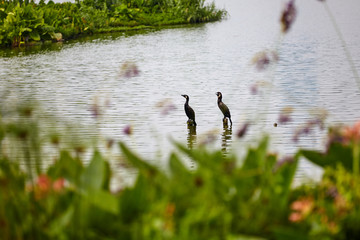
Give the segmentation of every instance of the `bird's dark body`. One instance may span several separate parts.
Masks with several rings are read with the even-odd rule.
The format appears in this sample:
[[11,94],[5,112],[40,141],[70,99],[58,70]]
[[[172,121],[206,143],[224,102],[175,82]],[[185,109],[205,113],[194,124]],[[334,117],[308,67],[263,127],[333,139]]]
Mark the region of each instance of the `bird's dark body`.
[[185,112],[189,119],[193,120],[195,123],[195,113],[193,109],[188,105],[184,105]]
[[195,119],[195,113],[193,109],[189,106],[189,99],[188,95],[182,95],[186,100],[185,104],[184,105],[184,109],[186,114],[190,121],[191,120],[193,123],[195,127],[197,125]]
[[229,119],[232,126],[232,123],[230,111],[228,107],[222,102],[222,96],[221,92],[217,92],[216,94],[218,97],[217,103],[219,108],[223,114],[224,116],[223,120],[225,123],[226,118],[230,118]]

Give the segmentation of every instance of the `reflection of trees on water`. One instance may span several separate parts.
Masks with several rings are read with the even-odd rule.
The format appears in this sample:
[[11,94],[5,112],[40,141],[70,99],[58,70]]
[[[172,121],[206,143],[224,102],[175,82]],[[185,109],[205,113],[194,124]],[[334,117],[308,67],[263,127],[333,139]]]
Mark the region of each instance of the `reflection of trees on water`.
[[224,154],[226,155],[228,151],[228,147],[229,147],[232,141],[232,126],[228,127],[228,123],[227,125],[224,121],[223,128],[223,132],[221,136],[222,139],[221,148]]

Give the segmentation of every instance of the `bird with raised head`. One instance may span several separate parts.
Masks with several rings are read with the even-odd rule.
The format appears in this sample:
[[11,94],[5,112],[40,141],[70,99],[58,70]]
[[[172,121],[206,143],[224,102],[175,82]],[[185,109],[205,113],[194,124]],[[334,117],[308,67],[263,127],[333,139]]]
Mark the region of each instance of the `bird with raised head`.
[[184,109],[186,114],[188,118],[188,124],[194,123],[192,124],[195,126],[197,125],[195,119],[195,113],[193,109],[189,106],[189,96],[187,95],[180,95],[183,96],[186,100],[186,101],[184,105]]
[[222,94],[221,92],[217,92],[216,94],[218,98],[217,103],[219,108],[223,114],[224,115],[223,122],[225,123],[227,117],[230,121],[232,127],[232,123],[230,111],[228,107],[222,102]]

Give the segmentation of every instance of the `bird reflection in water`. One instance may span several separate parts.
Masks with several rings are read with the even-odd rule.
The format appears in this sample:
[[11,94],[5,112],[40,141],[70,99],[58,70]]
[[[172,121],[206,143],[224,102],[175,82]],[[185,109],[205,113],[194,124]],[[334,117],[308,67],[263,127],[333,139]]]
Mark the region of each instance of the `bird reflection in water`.
[[187,124],[188,133],[187,140],[187,144],[189,149],[193,149],[194,144],[196,144],[196,126],[195,126],[191,124]]
[[[192,124],[187,124],[188,133],[187,138],[187,143],[188,149],[192,150],[194,146],[195,144],[196,146],[196,126],[195,126]],[[195,164],[192,159],[191,162],[190,168],[194,168]]]
[[225,155],[228,153],[228,149],[232,141],[232,126],[228,127],[227,121],[224,121],[223,128],[223,132],[221,137],[222,139],[221,147],[222,150]]

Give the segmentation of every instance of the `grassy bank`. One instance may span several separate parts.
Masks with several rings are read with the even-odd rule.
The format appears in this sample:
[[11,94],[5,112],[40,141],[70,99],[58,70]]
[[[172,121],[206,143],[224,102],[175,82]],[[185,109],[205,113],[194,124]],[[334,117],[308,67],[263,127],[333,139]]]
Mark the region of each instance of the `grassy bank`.
[[[0,130],[0,239],[144,239],[222,239],[230,240],[241,239],[360,239],[359,149],[360,145],[360,124],[335,128],[329,131],[327,148],[323,151],[299,150],[295,155],[282,159],[267,150],[269,138],[265,136],[257,147],[249,148],[244,159],[232,155],[225,155],[219,150],[208,151],[205,145],[192,150],[175,142],[176,151],[169,156],[167,168],[159,168],[140,158],[122,142],[107,141],[105,149],[121,149],[121,156],[106,154],[95,148],[77,142],[65,148],[66,138],[73,139],[72,134],[56,133],[53,128],[50,133],[41,126],[37,112],[32,106],[1,110]],[[312,185],[292,186],[300,157],[304,157],[326,170],[322,180]],[[120,168],[136,169],[134,184],[110,190],[114,174]],[[55,152],[50,160],[44,153],[47,148]],[[187,168],[185,162],[190,160],[196,165],[192,168]],[[86,152],[92,152],[90,161],[86,160]]]
[[5,0],[0,2],[0,46],[18,46],[32,44],[36,44],[45,41],[60,41],[76,37],[80,35],[116,31],[122,31],[130,29],[137,29],[170,25],[196,23],[215,21],[222,19],[226,15],[226,11],[217,9],[214,4],[205,4],[205,0],[91,0],[77,1],[77,3],[58,3],[41,1],[37,4],[21,1],[9,1]]

